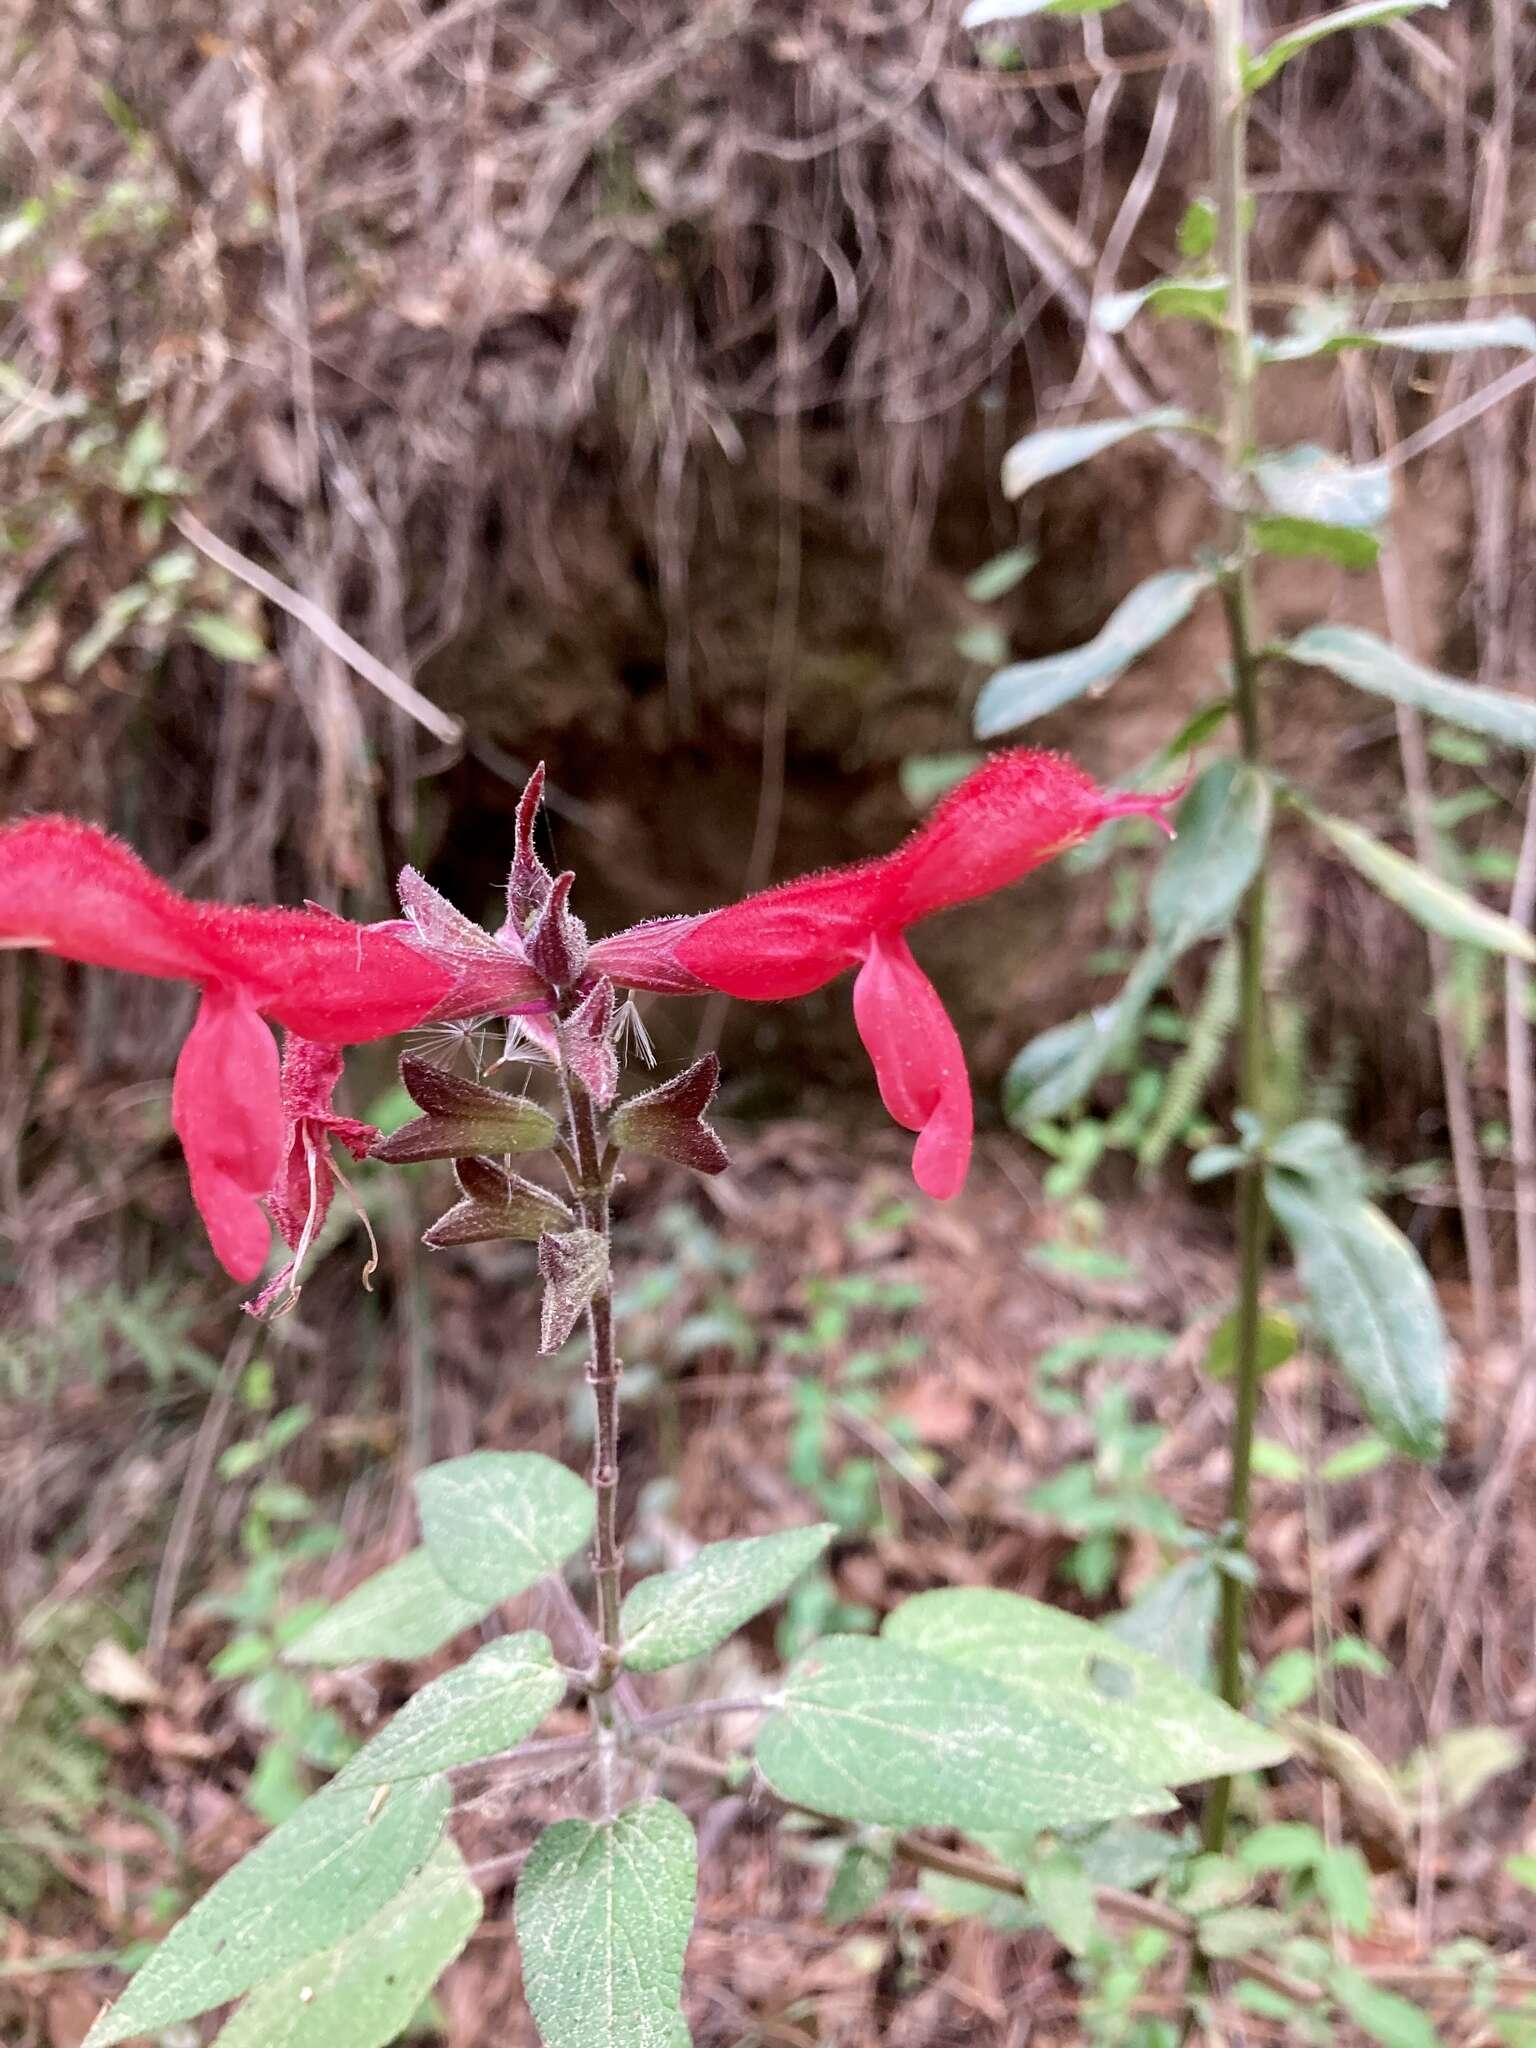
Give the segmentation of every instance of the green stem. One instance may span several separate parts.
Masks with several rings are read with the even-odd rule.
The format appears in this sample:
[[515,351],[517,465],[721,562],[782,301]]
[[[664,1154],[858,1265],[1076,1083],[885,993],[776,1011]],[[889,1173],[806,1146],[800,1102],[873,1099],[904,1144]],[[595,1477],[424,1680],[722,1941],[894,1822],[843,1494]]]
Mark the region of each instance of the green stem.
[[[1241,751],[1245,763],[1261,768],[1264,757],[1261,693],[1263,642],[1256,628],[1246,466],[1253,446],[1253,364],[1247,216],[1247,103],[1241,80],[1242,0],[1212,0],[1212,113],[1217,212],[1228,293],[1224,384],[1223,433],[1230,503],[1227,562],[1221,588],[1230,647]],[[1239,1260],[1234,1411],[1230,1444],[1229,1539],[1234,1550],[1246,1553],[1251,1509],[1252,1450],[1258,1401],[1261,1292],[1268,1231],[1262,1161],[1254,1158],[1238,1175],[1236,1209]],[[1262,866],[1245,894],[1239,917],[1240,963],[1239,1085],[1243,1108],[1264,1127],[1267,1020],[1264,983],[1265,877]],[[1239,1577],[1222,1576],[1219,1633],[1219,1673],[1222,1698],[1235,1707],[1243,1703],[1242,1663],[1247,1607],[1247,1587]],[[1213,1785],[1203,1820],[1206,1848],[1219,1853],[1225,1843],[1233,1782],[1227,1777]]]
[[[595,1414],[594,1456],[591,1479],[596,1513],[591,1561],[597,1600],[598,1665],[592,1681],[592,1693],[602,1696],[612,1688],[622,1668],[620,1617],[623,1554],[617,1531],[619,1468],[619,1388],[622,1366],[615,1347],[611,1290],[606,1286],[587,1306],[590,1351],[586,1378],[593,1394]],[[593,1100],[574,1074],[562,1071],[570,1141],[577,1169],[575,1187],[582,1224],[610,1244],[610,1203]]]

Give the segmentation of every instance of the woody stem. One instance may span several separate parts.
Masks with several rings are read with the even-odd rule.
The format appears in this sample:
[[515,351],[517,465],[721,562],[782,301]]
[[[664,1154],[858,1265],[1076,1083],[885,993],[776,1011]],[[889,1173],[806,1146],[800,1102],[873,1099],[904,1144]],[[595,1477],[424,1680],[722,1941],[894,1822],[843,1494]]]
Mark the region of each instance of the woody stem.
[[[600,1696],[611,1689],[621,1670],[620,1602],[623,1556],[617,1533],[619,1450],[618,1394],[622,1365],[615,1348],[611,1288],[607,1283],[588,1304],[589,1359],[586,1376],[594,1398],[595,1428],[592,1480],[596,1517],[591,1560],[597,1600],[597,1629],[601,1649],[591,1689]],[[606,1249],[611,1246],[610,1205],[594,1103],[580,1080],[566,1069],[562,1075],[570,1138],[576,1166],[575,1188],[582,1226],[602,1237]]]
[[[1230,644],[1236,713],[1243,761],[1261,768],[1264,749],[1261,709],[1262,651],[1254,617],[1253,552],[1248,509],[1247,466],[1252,448],[1254,366],[1249,289],[1246,153],[1248,104],[1242,74],[1243,0],[1212,0],[1211,94],[1218,235],[1227,281],[1223,390],[1225,462],[1231,505],[1221,592]],[[1262,1159],[1254,1156],[1238,1172],[1236,1196],[1239,1270],[1235,1353],[1235,1407],[1231,1432],[1228,1531],[1234,1550],[1246,1551],[1250,1519],[1252,1456],[1258,1399],[1262,1277],[1268,1230]],[[1266,890],[1262,864],[1244,896],[1239,921],[1241,976],[1238,1082],[1243,1106],[1261,1129],[1264,1120],[1266,1017],[1264,974]],[[1219,1680],[1222,1697],[1233,1707],[1243,1704],[1242,1662],[1247,1606],[1246,1580],[1233,1571],[1222,1576],[1219,1639]],[[1233,1781],[1226,1777],[1212,1786],[1204,1816],[1205,1846],[1214,1853],[1225,1845]]]

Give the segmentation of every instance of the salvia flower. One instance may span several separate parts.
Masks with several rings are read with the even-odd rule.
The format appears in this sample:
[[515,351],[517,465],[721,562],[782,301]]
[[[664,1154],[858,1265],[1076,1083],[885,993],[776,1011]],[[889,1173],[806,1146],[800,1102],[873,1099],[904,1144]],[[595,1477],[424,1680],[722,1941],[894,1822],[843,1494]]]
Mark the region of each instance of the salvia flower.
[[[285,1104],[277,1049],[267,1019],[322,1048],[387,1037],[425,1022],[548,1002],[548,990],[522,956],[480,934],[493,956],[457,953],[444,936],[408,919],[365,927],[320,909],[249,908],[188,900],[154,875],[128,848],[90,824],[47,815],[0,828],[0,945],[34,947],[84,963],[197,984],[203,992],[198,1014],[176,1065],[172,1120],[186,1155],[193,1194],[216,1254],[234,1279],[247,1284],[261,1271],[271,1239],[261,1200],[274,1195],[280,1215],[289,1201],[296,1130],[312,1133],[330,1103],[291,1115]],[[316,1082],[315,1055],[304,1055],[305,1088]]]
[[904,934],[924,918],[1005,887],[1117,817],[1148,816],[1167,829],[1166,808],[1180,793],[1105,792],[1068,758],[1022,747],[993,756],[944,799],[925,822],[890,854],[787,883],[711,913],[655,920],[601,941],[591,949],[589,965],[619,985],[672,994],[715,990],[749,1000],[787,999],[812,992],[848,969],[856,969],[853,1012],[885,1105],[897,1122],[918,1134],[912,1166],[920,1188],[939,1199],[954,1197],[965,1183],[972,1143],[972,1099],[962,1048],[937,993],[914,959]]

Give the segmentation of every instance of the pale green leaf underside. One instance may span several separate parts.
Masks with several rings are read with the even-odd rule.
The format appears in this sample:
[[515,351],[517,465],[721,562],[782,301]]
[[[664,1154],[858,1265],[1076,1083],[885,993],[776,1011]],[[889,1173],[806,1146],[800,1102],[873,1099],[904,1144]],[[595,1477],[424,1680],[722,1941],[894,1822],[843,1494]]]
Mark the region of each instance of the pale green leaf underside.
[[418,1777],[510,1750],[538,1725],[563,1697],[567,1685],[546,1636],[530,1631],[504,1637],[484,1646],[460,1666],[419,1689],[384,1728],[346,1766],[337,1782],[377,1785]]
[[1433,355],[1461,353],[1482,348],[1512,348],[1536,354],[1536,324],[1527,316],[1509,313],[1478,320],[1414,323],[1390,328],[1362,330],[1350,326],[1346,311],[1339,319],[1312,317],[1281,336],[1256,338],[1254,345],[1255,359],[1261,363],[1291,362],[1350,349],[1396,349]]
[[1103,1753],[1144,1784],[1172,1785],[1277,1764],[1289,1751],[1284,1741],[1240,1717],[1212,1695],[1155,1658],[1131,1648],[1105,1630],[1053,1608],[1004,1591],[956,1588],[919,1595],[898,1606],[885,1623],[883,1636],[1009,1686],[1048,1713],[1074,1724]]
[[590,1537],[594,1516],[591,1491],[577,1475],[540,1454],[481,1451],[431,1466],[418,1475],[416,1489],[425,1546],[435,1567],[452,1589],[466,1599],[493,1605],[522,1591],[562,1565]]
[[442,1777],[413,1781],[379,1796],[373,1787],[331,1787],[312,1797],[199,1900],[144,1963],[114,2007],[94,2024],[83,2048],[103,2048],[196,2016],[271,1978],[291,1964],[348,1936],[391,1900],[425,1862],[442,1832],[450,1804],[449,1783]]
[[1187,617],[1212,580],[1204,570],[1177,570],[1157,574],[1130,592],[1094,639],[1075,649],[1003,668],[984,685],[976,706],[974,724],[978,738],[993,738],[1058,708],[1092,690],[1098,692],[1115,680],[1130,664]]
[[1149,432],[1187,428],[1194,424],[1190,415],[1178,407],[1161,407],[1126,418],[1085,422],[1070,426],[1043,429],[1021,439],[1008,450],[1002,464],[1002,485],[1005,496],[1015,499],[1040,482],[1072,468],[1134,436]]
[[283,1651],[287,1663],[338,1667],[378,1659],[407,1660],[427,1656],[464,1629],[483,1619],[493,1603],[467,1600],[447,1585],[424,1548],[417,1547],[359,1584]]
[[1511,747],[1536,751],[1536,700],[1460,681],[1419,664],[1369,631],[1346,625],[1315,625],[1289,643],[1288,654],[1296,662],[1325,669],[1361,689],[1486,736]]
[[975,29],[1041,14],[1070,15],[1084,15],[1105,12],[1119,4],[1119,0],[971,0],[961,17],[961,26],[967,29]]
[[1478,903],[1475,899],[1351,823],[1303,806],[1307,816],[1374,887],[1425,927],[1449,939],[1507,954],[1536,965],[1536,940],[1513,920]]
[[1391,476],[1383,465],[1352,467],[1318,445],[1306,443],[1262,456],[1253,463],[1253,474],[1266,501],[1276,513],[1301,520],[1348,528],[1372,528],[1380,525],[1391,509]]
[[1245,60],[1243,67],[1243,89],[1251,93],[1271,81],[1289,61],[1324,38],[1343,31],[1379,25],[1419,10],[1422,5],[1445,7],[1449,0],[1360,0],[1319,16],[1270,42],[1263,50]]
[[1164,1792],[1130,1773],[1076,1725],[1026,1699],[1015,1689],[889,1640],[833,1635],[819,1642],[797,1662],[786,1679],[779,1708],[760,1729],[755,1752],[761,1773],[782,1798],[848,1819],[894,1826],[950,1826],[967,1829],[1063,1827],[1170,1809]]
[[705,1653],[778,1598],[825,1549],[836,1533],[835,1524],[822,1523],[761,1537],[708,1544],[682,1568],[644,1578],[625,1599],[621,1614],[625,1665],[638,1672],[656,1671]]
[[1292,1176],[1276,1171],[1267,1176],[1269,1204],[1291,1245],[1301,1279],[1319,1327],[1375,1427],[1397,1448],[1421,1458],[1435,1455],[1442,1445],[1450,1373],[1448,1339],[1433,1286],[1413,1246],[1377,1208],[1355,1195],[1323,1200]]
[[405,2032],[441,1974],[462,1950],[482,1915],[482,1899],[456,1847],[445,1838],[416,1877],[388,1904],[339,1944],[301,1962],[251,1994],[218,2035],[215,2048],[386,2048]]
[[654,1799],[632,1806],[608,1822],[562,1821],[543,1831],[523,1867],[515,1899],[516,1928],[522,1956],[525,1996],[547,2048],[674,2048],[688,2037],[679,2015],[683,1961],[695,1911],[696,1853],[693,1830],[685,1816],[666,1800]]

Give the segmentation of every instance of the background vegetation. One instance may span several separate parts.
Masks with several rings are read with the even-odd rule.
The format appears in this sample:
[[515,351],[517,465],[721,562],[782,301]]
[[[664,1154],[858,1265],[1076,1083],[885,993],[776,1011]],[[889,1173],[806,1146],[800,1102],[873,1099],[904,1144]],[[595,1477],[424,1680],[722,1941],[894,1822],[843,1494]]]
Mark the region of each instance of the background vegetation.
[[[49,0],[5,18],[0,713],[8,809],[61,805],[120,829],[183,888],[381,913],[404,858],[474,911],[501,879],[522,771],[547,754],[558,843],[605,923],[725,900],[772,877],[888,845],[969,749],[977,688],[1000,666],[1087,642],[1132,588],[1219,538],[1220,511],[1149,439],[1009,499],[1003,452],[1032,427],[1211,396],[1208,338],[1165,321],[1090,326],[1089,302],[1205,260],[1198,202],[1209,192],[1203,12],[1154,1],[966,33],[946,6],[94,7]],[[583,1407],[567,1367],[534,1363],[528,1262],[515,1250],[415,1264],[429,1191],[366,1167],[359,1182],[386,1255],[371,1297],[346,1220],[295,1317],[241,1330],[191,1235],[163,1080],[186,1019],[165,989],[0,957],[6,1320],[1,1346],[6,1771],[0,1795],[0,2031],[76,2048],[103,1995],[80,1959],[149,1937],[405,1692],[395,1669],[303,1682],[278,1660],[293,1633],[408,1542],[411,1472],[482,1443],[582,1456]],[[973,1190],[946,1212],[910,1197],[837,1000],[705,1018],[726,1056],[737,1169],[698,1194],[634,1172],[619,1223],[635,1268],[627,1457],[637,1563],[678,1563],[690,1544],[826,1516],[840,1540],[773,1619],[717,1655],[708,1690],[729,1696],[825,1627],[867,1627],[903,1595],[940,1583],[1006,1586],[1181,1635],[1137,1599],[1221,1526],[1228,1389],[1201,1366],[1235,1291],[1227,1233],[1183,1163],[1233,1106],[1219,960],[1177,967],[1137,1046],[1059,1118],[1005,1091]],[[1180,1910],[1274,1912],[1367,1986],[1353,2021],[1379,2040],[1422,2040],[1368,1995],[1409,1996],[1453,2039],[1529,2039],[1487,2013],[1529,1987],[1536,1454],[1536,1249],[1518,1261],[1516,1155],[1531,1118],[1522,985],[1471,947],[1427,944],[1328,844],[1287,825],[1273,843],[1272,1047],[1297,1111],[1334,1114],[1365,1144],[1379,1197],[1432,1264],[1462,1355],[1444,1459],[1398,1463],[1304,1346],[1265,1379],[1257,1472],[1254,1625],[1261,1708],[1302,1718],[1309,1762],[1249,1824],[1248,1886]],[[1521,312],[1533,279],[1529,16],[1495,0],[1320,43],[1256,103],[1251,148],[1256,322],[1339,297],[1361,328]],[[1160,2020],[1183,1951],[1094,1950],[1037,1896],[1028,1914],[905,1869],[828,1931],[826,1842],[783,1861],[755,1815],[721,1839],[690,1955],[690,2014],[703,2042],[1066,2040]],[[1374,565],[1266,560],[1260,590],[1278,639],[1316,618],[1368,627],[1440,670],[1530,696],[1533,358],[1504,353],[1323,355],[1260,387],[1258,434],[1391,466],[1392,545]],[[1416,746],[1393,710],[1285,663],[1269,740],[1277,771],[1528,925],[1536,871],[1518,757],[1430,719]],[[1139,940],[1149,851],[1132,841],[936,930],[926,947],[984,1081],[1029,1037],[1111,994]],[[521,1853],[570,1787],[487,1782],[459,1834],[489,1910],[429,2019],[456,2046],[520,2038],[507,1902]],[[1030,728],[1108,777],[1136,772],[1215,689],[1225,654],[1214,612],[1163,638],[1100,705],[1068,705]],[[361,1067],[353,1107],[394,1123],[387,1070]],[[669,1067],[694,1051],[695,1015],[654,1016]],[[1191,1050],[1203,1067],[1186,1115],[1158,1117]],[[1248,2009],[1237,2025],[1289,2038],[1303,2019]],[[1304,10],[1249,10],[1258,42]]]

